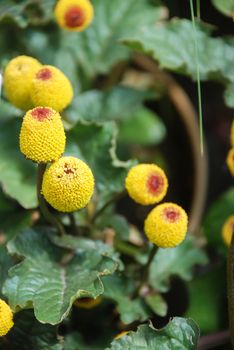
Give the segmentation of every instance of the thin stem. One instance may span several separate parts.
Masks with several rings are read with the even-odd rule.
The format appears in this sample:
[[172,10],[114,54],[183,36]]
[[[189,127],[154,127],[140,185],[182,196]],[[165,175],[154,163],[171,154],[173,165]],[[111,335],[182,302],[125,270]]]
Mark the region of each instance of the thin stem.
[[47,221],[57,228],[57,229],[60,234],[61,235],[65,234],[65,232],[63,226],[57,219],[49,210],[48,208],[45,200],[41,193],[42,182],[44,173],[46,169],[46,164],[42,163],[38,164],[38,170],[37,189],[37,194],[39,205],[41,212],[46,220]]
[[195,52],[196,66],[197,87],[198,101],[199,116],[200,134],[200,144],[201,152],[202,156],[204,152],[203,131],[203,120],[202,107],[201,88],[200,76],[199,61],[198,45],[197,38],[197,34],[195,22],[194,9],[193,4],[193,0],[190,0],[190,6],[192,21],[194,37]]
[[196,0],[196,15],[199,20],[200,20],[201,16],[200,5],[200,0]]
[[228,297],[228,306],[229,320],[229,324],[231,340],[233,348],[234,348],[234,233],[232,236],[231,244],[229,250],[227,266],[227,277]]
[[226,331],[223,331],[207,335],[200,338],[198,345],[198,350],[204,350],[213,349],[222,345],[229,343],[230,337],[230,335],[229,330],[224,330]]
[[92,220],[91,218],[91,223],[95,223],[95,222],[100,215],[106,210],[109,205],[123,197],[126,193],[126,191],[124,191],[115,195],[109,200],[94,214]]
[[134,299],[138,296],[141,289],[144,285],[147,280],[148,280],[149,274],[149,268],[153,260],[155,255],[158,250],[158,247],[155,245],[154,245],[151,250],[149,254],[148,259],[146,263],[143,267],[141,271],[141,279],[139,284],[134,294],[133,295],[133,299]]

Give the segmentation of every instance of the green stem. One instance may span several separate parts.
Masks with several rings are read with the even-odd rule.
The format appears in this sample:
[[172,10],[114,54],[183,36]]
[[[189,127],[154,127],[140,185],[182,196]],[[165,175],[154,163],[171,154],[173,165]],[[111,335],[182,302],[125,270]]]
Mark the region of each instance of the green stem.
[[231,340],[233,348],[234,348],[234,233],[232,236],[231,244],[229,250],[227,266],[227,277],[228,297],[228,306],[229,320],[229,324]]
[[146,263],[143,267],[141,271],[141,279],[139,284],[134,294],[133,295],[133,299],[134,299],[138,296],[140,291],[148,279],[149,275],[149,268],[153,260],[155,255],[158,250],[158,247],[155,245],[154,245],[151,250],[149,254],[148,259]]
[[[204,151],[203,132],[203,120],[202,107],[201,88],[200,77],[199,60],[198,45],[197,38],[197,34],[195,20],[193,2],[193,0],[190,0],[190,6],[193,29],[194,39],[195,50],[196,70],[197,84],[198,104],[199,115],[200,135],[200,143],[201,153],[203,156]],[[199,8],[198,9],[200,12]]]
[[65,233],[63,226],[57,219],[49,210],[48,208],[45,200],[41,193],[42,183],[44,173],[46,169],[46,164],[42,163],[41,163],[39,164],[38,165],[38,170],[37,189],[37,196],[41,212],[46,220],[47,221],[52,224],[52,226],[56,227],[60,235],[64,235]]
[[200,0],[196,0],[196,14],[198,19],[200,20],[201,15],[200,12]]
[[94,222],[95,224],[95,222],[100,215],[106,210],[109,205],[123,197],[126,193],[126,191],[124,191],[115,195],[102,206],[93,216],[91,220],[92,225]]

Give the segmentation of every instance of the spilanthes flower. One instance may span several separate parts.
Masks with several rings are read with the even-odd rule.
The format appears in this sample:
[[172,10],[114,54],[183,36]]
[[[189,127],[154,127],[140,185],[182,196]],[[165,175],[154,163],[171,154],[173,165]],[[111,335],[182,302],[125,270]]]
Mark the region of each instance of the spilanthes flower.
[[26,110],[33,107],[30,95],[31,87],[32,80],[36,73],[40,68],[42,66],[39,61],[31,57],[27,56],[19,56],[11,60],[9,63],[8,63],[4,72],[4,91],[6,96],[11,103],[17,107],[21,109]]
[[63,154],[65,147],[66,138],[62,122],[61,117],[58,112],[48,107],[37,107],[33,109],[28,111],[24,117],[20,133],[20,151],[24,154],[26,158],[30,159],[38,163],[45,163],[54,161],[58,159]]
[[163,248],[167,248],[174,247],[180,244],[184,239],[187,231],[188,221],[187,215],[183,208],[173,203],[164,203],[157,206],[150,212],[145,221],[144,229],[147,236],[150,241],[159,247]]
[[144,205],[148,205],[157,203],[163,199],[167,192],[168,185],[168,181],[166,176],[164,172],[161,168],[154,164],[140,164],[131,168],[126,178],[125,182],[125,186],[130,197],[138,203]]
[[61,111],[65,108],[71,103],[73,96],[73,89],[71,84],[68,78],[58,68],[48,65],[43,67],[37,71],[32,81],[31,90],[31,99],[35,107],[36,106],[47,106],[52,108],[57,111]]
[[55,8],[55,14],[56,20],[60,27],[70,31],[76,31],[80,32],[86,29],[90,25],[92,21],[94,16],[94,12],[92,4],[89,0],[59,0]]
[[0,299],[0,336],[5,336],[10,330],[13,326],[14,325],[13,318],[13,313],[9,306],[4,300]]
[[232,237],[234,230],[234,215],[228,217],[224,224],[222,228],[222,237],[224,241],[227,246],[230,246],[232,238]]
[[48,168],[43,176],[42,189],[42,193],[49,204],[60,212],[71,212],[85,207],[90,200],[94,190],[94,178],[91,170],[88,165],[78,158],[72,157],[62,157]]
[[226,160],[226,163],[230,172],[233,177],[234,177],[234,148],[231,148],[228,153]]
[[72,304],[78,308],[88,309],[88,310],[93,308],[97,306],[102,302],[102,298],[100,297],[95,298],[97,299],[91,298],[84,298],[78,299]]

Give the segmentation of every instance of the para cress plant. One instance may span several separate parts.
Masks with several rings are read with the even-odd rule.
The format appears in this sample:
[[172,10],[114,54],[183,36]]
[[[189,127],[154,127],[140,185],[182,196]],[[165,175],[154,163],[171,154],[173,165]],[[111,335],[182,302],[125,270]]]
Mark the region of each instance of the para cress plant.
[[[21,110],[20,115],[24,114],[20,129],[18,146],[23,156],[37,168],[37,196],[39,210],[35,211],[31,223],[7,242],[8,252],[16,259],[11,264],[8,277],[4,280],[0,302],[0,334],[3,344],[9,344],[22,334],[27,333],[29,324],[35,325],[35,334],[29,334],[30,339],[37,339],[35,350],[40,349],[43,334],[48,349],[77,349],[83,346],[76,329],[75,310],[102,327],[103,339],[102,348],[112,342],[109,349],[124,349],[137,350],[138,336],[147,347],[151,338],[156,347],[160,337],[167,337],[171,342],[179,336],[179,347],[183,343],[189,349],[196,349],[199,331],[194,320],[175,317],[163,330],[156,330],[148,321],[155,315],[166,316],[167,306],[160,292],[164,289],[155,277],[159,272],[161,258],[165,262],[174,248],[180,257],[183,253],[183,245],[192,244],[186,237],[189,222],[187,212],[177,203],[163,201],[167,194],[169,183],[166,173],[159,164],[153,162],[122,162],[115,158],[111,159],[111,166],[119,170],[124,163],[124,168],[117,175],[111,170],[103,181],[97,170],[104,173],[110,156],[116,151],[112,138],[109,149],[102,149],[102,140],[97,136],[101,127],[104,131],[104,142],[108,134],[111,123],[93,122],[79,123],[73,137],[67,116],[77,96],[71,80],[57,67],[42,62],[25,54],[9,59],[3,70],[3,88],[5,97],[11,105]],[[95,17],[94,8],[90,0],[60,0],[55,3],[53,14],[58,26],[68,32],[82,32],[90,26]],[[145,215],[141,221],[142,229],[135,228],[127,222],[128,213],[125,207],[126,218],[115,211],[123,197],[126,201],[127,196]],[[110,317],[109,304],[115,305],[114,316],[110,318],[110,331],[106,332],[105,317]],[[93,149],[89,149],[91,128],[95,128],[95,141]],[[226,241],[230,241],[230,225],[228,222],[223,234]],[[232,173],[233,156],[228,155],[227,163]],[[82,151],[88,149],[91,156],[87,162]],[[82,113],[78,100],[74,113]],[[120,184],[117,189],[115,184],[116,176]],[[93,167],[93,157],[97,158]],[[199,260],[204,263],[203,255]],[[124,234],[129,228],[130,234]],[[85,142],[84,148],[79,146]]]

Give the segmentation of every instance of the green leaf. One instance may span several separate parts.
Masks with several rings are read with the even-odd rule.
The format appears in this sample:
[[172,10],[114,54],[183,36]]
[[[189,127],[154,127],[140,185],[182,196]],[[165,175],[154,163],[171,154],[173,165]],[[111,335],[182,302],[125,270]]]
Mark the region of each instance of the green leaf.
[[2,287],[5,281],[8,276],[8,271],[13,264],[13,260],[11,256],[7,253],[6,247],[0,245],[0,296],[2,299]]
[[228,107],[233,108],[234,108],[234,83],[229,83],[231,84],[228,84],[224,93],[224,97],[225,103]]
[[234,188],[232,188],[221,195],[212,205],[209,209],[203,223],[204,233],[206,236],[210,245],[215,246],[218,251],[226,256],[227,252],[227,249],[223,241],[221,233],[222,231],[222,227],[224,223],[229,216],[234,214]]
[[95,15],[93,23],[87,30],[82,33],[63,33],[65,43],[74,53],[77,58],[78,63],[81,68],[83,73],[89,78],[93,77],[98,73],[107,73],[114,64],[129,57],[130,51],[125,47],[119,43],[119,39],[123,36],[130,36],[132,33],[141,31],[147,25],[152,26],[162,17],[163,13],[162,8],[150,5],[148,0],[130,0],[126,1],[120,0],[93,0]]
[[164,138],[166,133],[166,130],[164,125],[158,116],[149,110],[145,108],[141,108],[136,111],[135,115],[125,119],[121,121],[119,129],[119,133],[118,140],[126,144],[136,144],[144,146],[153,145],[159,144]]
[[0,213],[0,230],[4,235],[6,239],[7,240],[11,239],[13,236],[23,229],[27,228],[30,226],[32,219],[32,213],[31,211],[21,210],[19,208],[5,213]]
[[199,264],[203,265],[207,263],[207,258],[205,252],[195,246],[188,237],[184,242],[175,248],[165,249],[160,248],[155,256],[151,265],[150,266],[150,270],[149,279],[150,283],[155,290],[159,291],[164,292],[168,291],[170,284],[170,279],[175,276],[177,276],[186,281],[191,280],[193,275],[193,269],[195,265]]
[[136,332],[130,332],[126,335],[117,340],[113,341],[109,350],[151,350],[196,350],[199,336],[199,329],[195,322],[190,319],[186,319],[175,317],[169,322],[167,326],[162,329],[158,330],[151,325],[143,325],[139,326]]
[[97,227],[100,229],[113,228],[118,238],[122,240],[126,241],[128,240],[130,231],[129,226],[127,219],[123,216],[118,214],[116,214],[109,210],[109,211],[106,210],[104,214],[100,216],[99,220],[97,222]]
[[[192,281],[187,284],[189,296],[189,306],[186,312],[185,316],[193,318],[199,325],[201,332],[205,334],[213,333],[219,330],[220,326],[220,319],[224,317],[228,317],[227,310],[223,311],[223,302],[226,297],[226,264],[222,264],[221,266],[213,266],[212,272],[210,270],[202,276],[197,277]],[[204,299],[206,302],[204,303]]]
[[[161,67],[191,76],[195,81],[196,77],[196,64],[193,27],[192,22],[188,20],[175,19],[167,23],[154,28],[150,27],[146,27],[129,37],[125,36],[124,43],[133,49],[143,52],[158,61]],[[234,51],[233,44],[223,39],[210,37],[211,28],[203,24],[197,23],[196,27],[196,31],[198,46],[199,65],[200,76],[202,80],[214,78],[220,80],[234,81],[234,68],[232,64],[234,57]]]
[[73,126],[75,124],[79,121],[102,122],[114,120],[118,120],[129,117],[140,106],[145,98],[153,96],[149,93],[145,92],[121,86],[118,86],[113,88],[106,91],[92,90],[85,92],[78,96],[74,99],[71,107],[66,111],[65,118],[66,121]]
[[2,345],[5,350],[6,342],[12,349],[29,350],[63,350],[62,340],[58,338],[57,333],[57,328],[49,325],[45,325],[38,322],[35,318],[31,310],[25,310],[15,314],[14,319],[14,326],[10,333],[5,337],[5,343],[0,337],[0,345]]
[[221,0],[223,1],[217,0],[212,0],[213,5],[222,13],[227,16],[232,16],[234,11],[234,1],[232,0]]
[[124,180],[128,170],[134,163],[131,161],[123,162],[118,159],[116,155],[116,138],[117,132],[116,125],[112,122],[108,122],[103,125],[78,123],[72,130],[67,133],[67,141],[66,154],[75,156],[80,158],[87,162],[93,171],[96,182],[96,188],[99,194],[103,196],[108,196],[114,193],[122,192],[124,188]]
[[86,244],[81,244],[79,249],[74,249],[74,256],[70,256],[69,263],[61,263],[65,253],[64,249],[57,247],[50,242],[49,237],[54,235],[53,231],[46,229],[30,229],[24,231],[14,239],[8,243],[8,249],[10,254],[24,258],[22,262],[12,268],[9,272],[9,277],[5,283],[3,289],[3,293],[7,296],[12,309],[25,308],[33,306],[36,318],[43,323],[57,324],[63,320],[68,314],[74,301],[80,297],[90,297],[95,298],[103,293],[103,285],[99,276],[112,274],[118,267],[118,260],[114,257],[112,258],[113,253],[108,253],[108,248],[103,249],[103,244],[86,240]]
[[36,176],[35,165],[30,161],[25,159],[23,155],[20,153],[19,146],[19,134],[21,121],[17,119],[7,120],[0,120],[0,142],[1,146],[0,159],[0,181],[3,191],[12,198],[15,199],[26,209],[37,207],[36,186]]
[[117,311],[119,312],[122,322],[127,324],[131,323],[135,321],[145,321],[149,317],[150,313],[144,302],[140,299],[135,299],[133,300],[129,297],[133,294],[134,288],[134,283],[130,279],[123,276],[117,276],[116,274],[112,276],[108,276],[103,279],[104,289],[104,297],[112,300],[116,303],[117,307]]
[[27,0],[20,3],[16,3],[15,1],[11,0],[2,0],[0,6],[0,22],[13,23],[24,29],[27,25],[31,23],[36,24],[41,24],[47,22],[52,16],[52,12],[54,4],[54,0],[42,0],[39,2],[36,0]]
[[160,316],[162,317],[166,316],[167,312],[167,304],[166,302],[160,294],[148,294],[150,295],[146,296],[145,300],[148,306],[153,310],[155,314]]

